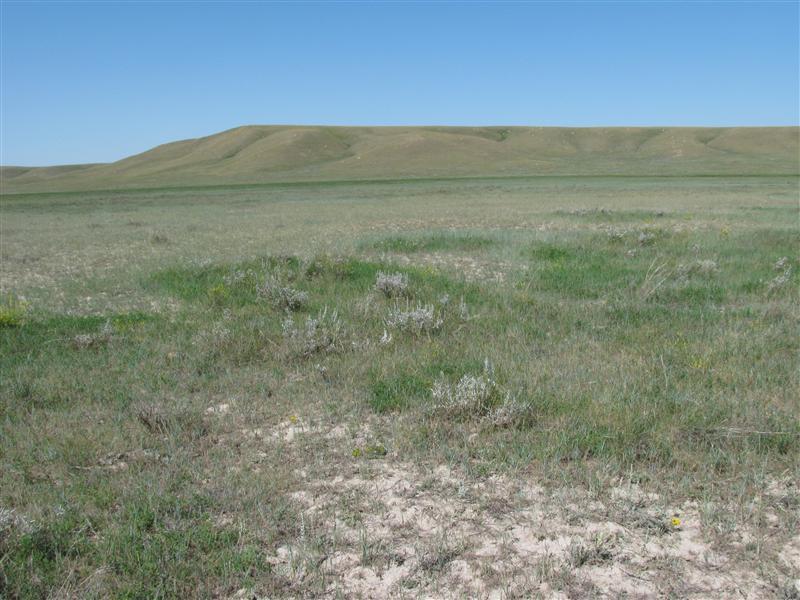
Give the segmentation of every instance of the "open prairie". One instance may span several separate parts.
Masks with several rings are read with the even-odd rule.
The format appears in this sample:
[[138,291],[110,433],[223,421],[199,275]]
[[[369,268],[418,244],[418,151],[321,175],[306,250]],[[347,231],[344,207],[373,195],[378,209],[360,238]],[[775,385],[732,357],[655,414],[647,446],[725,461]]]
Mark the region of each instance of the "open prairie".
[[112,163],[42,167],[0,167],[0,182],[5,193],[198,185],[230,185],[292,181],[334,181],[447,177],[559,175],[782,175],[798,173],[798,127],[782,127],[392,127],[272,126],[249,125],[194,139],[171,142]]
[[[4,195],[2,199],[0,373],[0,596],[171,598],[387,597],[566,598],[606,597],[795,598],[800,594],[800,380],[798,369],[798,205],[800,178],[779,175],[692,177],[526,177],[299,183]],[[796,167],[796,138],[782,160]],[[482,152],[480,139],[461,151]]]

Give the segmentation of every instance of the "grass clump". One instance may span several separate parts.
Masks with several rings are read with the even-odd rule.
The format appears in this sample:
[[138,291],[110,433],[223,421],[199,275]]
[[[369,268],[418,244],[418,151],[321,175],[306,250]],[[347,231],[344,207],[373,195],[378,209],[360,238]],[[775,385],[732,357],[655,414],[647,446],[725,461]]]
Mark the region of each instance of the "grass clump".
[[574,540],[570,545],[568,551],[570,565],[574,568],[578,568],[589,565],[597,565],[605,563],[613,559],[613,539],[611,536],[597,535],[589,541]]
[[566,260],[573,256],[574,252],[569,247],[562,245],[550,243],[538,243],[531,246],[529,253],[530,257],[536,260],[545,261],[559,261]]
[[153,232],[150,237],[150,242],[155,245],[165,245],[170,243],[169,237],[165,234],[160,232]]
[[699,259],[691,262],[679,264],[676,270],[678,277],[683,279],[687,279],[693,276],[698,276],[707,278],[716,275],[719,271],[719,267],[716,261],[711,259]]
[[76,349],[83,349],[96,348],[109,344],[113,338],[114,334],[114,328],[108,319],[98,332],[90,333],[83,333],[75,335],[72,339],[72,346]]
[[13,327],[19,327],[24,323],[28,310],[28,304],[22,299],[12,295],[5,295],[0,300],[0,328]]
[[462,554],[465,549],[465,544],[460,540],[454,540],[442,533],[432,541],[428,542],[427,546],[420,549],[420,559],[418,567],[425,574],[429,575],[440,573],[447,569],[448,565]]
[[208,294],[208,298],[211,304],[218,307],[223,307],[229,303],[231,296],[231,292],[229,287],[222,283],[219,283],[209,288],[207,294]]
[[208,424],[200,413],[191,409],[150,402],[140,404],[135,412],[139,422],[150,434],[157,435],[175,434],[193,439],[198,439],[206,435],[209,430]]
[[387,378],[374,380],[370,387],[369,403],[373,410],[379,413],[383,413],[402,410],[410,406],[414,401],[425,397],[429,390],[430,384],[425,378],[414,374],[402,373]]

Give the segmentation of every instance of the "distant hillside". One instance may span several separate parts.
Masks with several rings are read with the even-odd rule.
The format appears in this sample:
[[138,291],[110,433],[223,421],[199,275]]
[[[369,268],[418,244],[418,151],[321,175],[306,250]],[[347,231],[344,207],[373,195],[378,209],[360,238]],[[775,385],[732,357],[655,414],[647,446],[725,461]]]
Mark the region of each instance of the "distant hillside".
[[792,174],[800,173],[800,127],[684,128],[411,127],[244,126],[201,138],[169,143],[113,163],[48,167],[0,167],[3,193],[144,187],[254,183],[281,181],[338,180],[449,176],[586,175]]

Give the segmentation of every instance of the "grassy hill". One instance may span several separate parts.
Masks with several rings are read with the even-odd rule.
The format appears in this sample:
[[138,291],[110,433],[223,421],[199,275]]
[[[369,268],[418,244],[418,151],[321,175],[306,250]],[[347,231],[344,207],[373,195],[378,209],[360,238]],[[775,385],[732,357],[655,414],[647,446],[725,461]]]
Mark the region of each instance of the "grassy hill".
[[601,175],[794,174],[800,172],[800,129],[793,127],[674,128],[415,127],[244,126],[205,137],[168,143],[113,163],[48,167],[0,167],[0,179],[4,193],[173,186],[254,183],[281,181],[336,180],[457,176]]

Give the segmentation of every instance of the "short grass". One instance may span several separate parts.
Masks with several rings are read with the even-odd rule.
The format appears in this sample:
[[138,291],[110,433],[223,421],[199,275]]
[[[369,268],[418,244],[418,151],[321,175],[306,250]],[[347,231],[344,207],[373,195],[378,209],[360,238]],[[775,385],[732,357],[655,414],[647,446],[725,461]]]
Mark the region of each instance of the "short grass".
[[[451,466],[468,477],[536,477],[549,486],[594,486],[622,478],[670,497],[743,506],[769,477],[796,476],[800,455],[797,284],[796,178],[681,181],[676,190],[662,180],[485,183],[465,182],[460,194],[434,183],[344,188],[258,192],[215,190],[201,200],[172,191],[103,199],[12,197],[3,200],[3,303],[0,337],[0,596],[27,598],[59,596],[152,598],[228,596],[245,587],[269,596],[324,595],[337,585],[321,566],[342,542],[333,531],[318,527],[296,498],[307,479],[371,461]],[[433,401],[434,384],[484,374],[488,365],[498,388],[491,409],[512,398],[525,418],[496,422],[486,410],[449,413]],[[257,288],[269,275],[308,296],[308,302],[290,313],[259,295]],[[403,330],[387,322],[391,310],[410,310],[427,306],[442,324],[426,331]],[[463,551],[454,541],[442,550],[421,552],[419,577],[434,577]],[[407,295],[388,299],[373,288],[378,271],[406,274]],[[306,550],[289,561],[297,578],[274,566],[277,549],[299,540]],[[366,564],[390,561],[392,549],[370,545],[365,531],[361,551]],[[299,442],[281,435],[296,422],[315,425]],[[339,426],[363,433],[351,440],[322,434]],[[391,197],[412,192],[420,199],[398,208]],[[601,210],[595,196],[620,198]],[[582,549],[573,561],[592,562],[594,555]],[[288,319],[301,338],[287,335]]]
[[361,244],[362,249],[371,249],[388,252],[402,253],[456,251],[477,251],[485,249],[495,244],[495,240],[488,236],[466,232],[448,232],[426,232],[422,234],[399,236],[389,236]]

